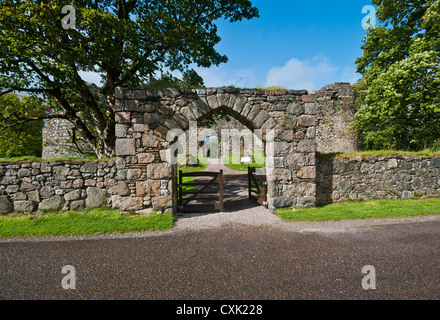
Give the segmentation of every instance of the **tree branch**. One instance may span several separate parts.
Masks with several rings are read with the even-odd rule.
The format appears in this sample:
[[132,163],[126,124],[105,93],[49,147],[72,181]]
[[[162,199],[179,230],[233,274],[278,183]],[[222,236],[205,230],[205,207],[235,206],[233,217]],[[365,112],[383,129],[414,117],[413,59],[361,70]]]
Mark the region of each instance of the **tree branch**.
[[49,115],[41,117],[34,117],[24,118],[17,120],[13,123],[9,125],[2,125],[0,128],[0,132],[5,130],[9,128],[12,128],[18,125],[22,125],[25,123],[42,120],[53,119],[68,119],[63,115],[55,114],[57,115]]

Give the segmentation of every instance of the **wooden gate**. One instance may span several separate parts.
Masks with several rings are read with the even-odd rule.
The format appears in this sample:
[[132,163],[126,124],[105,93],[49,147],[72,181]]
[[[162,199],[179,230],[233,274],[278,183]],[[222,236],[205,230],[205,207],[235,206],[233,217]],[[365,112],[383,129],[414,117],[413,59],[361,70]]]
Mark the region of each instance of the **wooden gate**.
[[267,178],[265,174],[256,174],[256,168],[252,168],[248,165],[248,183],[249,199],[256,199],[258,203],[264,205],[268,209],[267,194]]
[[[178,190],[178,212],[189,212],[203,210],[218,210],[223,211],[223,186],[224,182],[223,178],[223,169],[218,172],[199,172],[183,173],[180,169],[179,173]],[[205,181],[203,180],[199,180],[188,183],[183,183],[183,177],[202,177],[209,178]],[[201,188],[197,190],[185,191],[182,189],[185,187],[197,187],[200,186]],[[191,202],[199,202],[196,204],[188,204]]]

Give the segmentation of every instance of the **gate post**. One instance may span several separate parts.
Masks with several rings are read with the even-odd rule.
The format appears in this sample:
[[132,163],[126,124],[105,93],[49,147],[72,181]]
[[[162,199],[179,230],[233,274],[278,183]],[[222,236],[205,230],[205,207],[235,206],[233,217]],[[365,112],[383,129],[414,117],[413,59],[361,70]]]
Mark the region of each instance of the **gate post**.
[[223,170],[220,170],[219,179],[219,186],[220,188],[219,193],[220,211],[222,212],[224,209],[224,196],[223,189],[224,185],[223,174]]

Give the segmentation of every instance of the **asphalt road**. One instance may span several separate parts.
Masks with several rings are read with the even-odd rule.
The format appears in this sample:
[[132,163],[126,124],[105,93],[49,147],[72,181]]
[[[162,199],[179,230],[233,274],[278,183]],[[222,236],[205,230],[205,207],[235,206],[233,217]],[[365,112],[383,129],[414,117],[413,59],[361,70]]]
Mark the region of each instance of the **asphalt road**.
[[[440,219],[427,221],[358,228],[336,232],[300,232],[284,230],[271,227],[231,226],[207,230],[174,231],[163,233],[152,233],[141,237],[23,241],[0,241],[0,299],[101,299],[190,300],[194,299],[237,300],[262,300],[279,299],[283,300],[310,299],[440,299]],[[66,264],[75,267],[75,289],[63,289],[63,278],[74,274],[61,272]],[[376,289],[365,290],[362,285],[365,276],[373,277],[372,273],[362,273],[363,266],[374,266]]]

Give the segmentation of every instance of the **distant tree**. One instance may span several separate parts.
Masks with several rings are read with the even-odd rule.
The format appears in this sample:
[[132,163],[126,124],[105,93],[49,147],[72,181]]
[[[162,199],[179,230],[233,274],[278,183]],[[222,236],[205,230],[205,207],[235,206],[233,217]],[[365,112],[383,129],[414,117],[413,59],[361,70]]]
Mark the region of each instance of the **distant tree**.
[[431,147],[437,143],[440,135],[440,0],[397,1],[393,0],[373,0],[373,4],[377,5],[377,27],[368,29],[362,48],[363,56],[357,59],[357,69],[363,76],[362,82],[358,84],[361,94],[358,104],[358,109],[353,127],[362,140],[366,149],[399,149],[418,150]]
[[44,119],[47,111],[43,101],[34,97],[24,97],[21,99],[15,94],[11,93],[6,95],[0,96],[0,157],[32,156],[41,157],[42,147],[42,128],[44,124]]
[[[216,21],[226,19],[232,22],[258,17],[258,11],[249,0],[147,0],[74,0],[64,1],[0,0],[0,95],[14,91],[39,94],[47,100],[53,111],[52,115],[68,120],[75,126],[76,130],[90,145],[99,158],[115,156],[115,87],[136,87],[148,82],[149,77],[163,70],[188,72],[188,66],[193,64],[199,67],[208,67],[226,62],[228,58],[216,51],[215,46],[221,40],[217,33]],[[102,74],[102,86],[96,95],[81,77],[81,72],[97,72]],[[190,73],[188,79],[196,79]]]
[[144,87],[167,88],[204,88],[204,83],[203,78],[198,75],[197,72],[191,69],[184,72],[181,79],[174,76],[169,72],[165,72],[161,74],[160,78],[155,77],[150,75],[150,78],[146,84],[144,84]]

